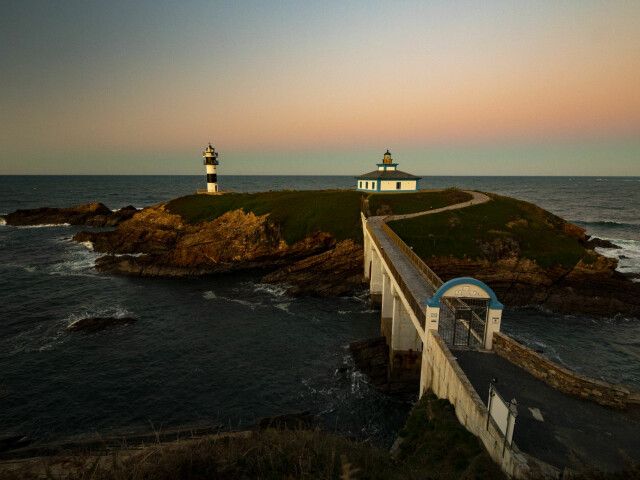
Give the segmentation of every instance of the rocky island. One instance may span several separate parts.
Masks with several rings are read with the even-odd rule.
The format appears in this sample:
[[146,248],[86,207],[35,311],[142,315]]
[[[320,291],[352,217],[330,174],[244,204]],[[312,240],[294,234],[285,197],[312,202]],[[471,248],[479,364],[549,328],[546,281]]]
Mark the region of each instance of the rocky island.
[[[363,209],[369,215],[394,215],[430,210],[467,201],[470,195],[456,189],[441,191],[423,191],[398,195],[369,194],[353,191],[287,191],[215,196],[193,195],[182,197],[138,211],[130,207],[113,212],[103,205],[95,203],[72,208],[23,210],[4,216],[7,225],[60,224],[117,227],[107,231],[82,231],[72,238],[79,242],[91,242],[93,250],[106,254],[96,262],[96,269],[104,273],[156,277],[181,277],[220,274],[239,270],[258,269],[264,271],[263,282],[289,284],[287,294],[325,296],[344,295],[362,288],[363,253],[360,213]],[[617,261],[595,252],[596,247],[614,247],[605,241],[589,238],[584,230],[530,203],[490,194],[491,202],[456,210],[389,222],[389,226],[445,281],[460,276],[473,276],[487,283],[506,305],[537,305],[564,313],[570,312],[609,317],[616,315],[640,316],[640,285],[616,271]]]

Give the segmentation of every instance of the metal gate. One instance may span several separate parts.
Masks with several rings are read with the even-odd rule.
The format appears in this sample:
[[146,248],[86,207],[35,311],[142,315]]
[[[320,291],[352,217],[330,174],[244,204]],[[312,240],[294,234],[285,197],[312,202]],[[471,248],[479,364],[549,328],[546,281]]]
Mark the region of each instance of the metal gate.
[[488,312],[487,300],[475,298],[442,298],[438,332],[444,340],[446,344],[456,346],[482,347],[484,343]]

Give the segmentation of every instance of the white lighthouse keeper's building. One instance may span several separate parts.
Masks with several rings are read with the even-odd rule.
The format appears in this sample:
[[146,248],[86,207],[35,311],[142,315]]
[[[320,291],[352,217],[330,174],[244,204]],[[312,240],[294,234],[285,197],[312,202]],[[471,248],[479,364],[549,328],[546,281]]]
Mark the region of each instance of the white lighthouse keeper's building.
[[203,163],[206,167],[207,179],[207,193],[219,193],[219,187],[217,181],[217,177],[216,168],[219,164],[218,159],[218,154],[209,142],[208,146],[203,154],[204,159]]
[[421,177],[404,172],[397,169],[398,163],[394,162],[388,149],[384,155],[382,162],[377,164],[377,170],[355,177],[357,180],[357,190],[378,193],[399,193],[414,192],[418,190],[418,184]]

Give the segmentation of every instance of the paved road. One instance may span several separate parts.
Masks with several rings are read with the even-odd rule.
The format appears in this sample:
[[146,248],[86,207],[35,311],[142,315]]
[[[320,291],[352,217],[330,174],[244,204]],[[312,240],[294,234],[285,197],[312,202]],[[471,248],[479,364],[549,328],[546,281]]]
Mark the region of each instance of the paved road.
[[[616,470],[623,467],[622,451],[636,462],[640,462],[640,422],[632,419],[620,412],[561,393],[496,354],[455,349],[454,355],[481,398],[486,404],[490,382],[494,377],[498,379],[496,387],[507,402],[513,398],[518,402],[518,415],[516,421],[513,440],[521,450],[560,468],[577,468],[572,456],[585,465],[590,464],[604,470]],[[540,413],[541,421],[534,417],[535,408]]]

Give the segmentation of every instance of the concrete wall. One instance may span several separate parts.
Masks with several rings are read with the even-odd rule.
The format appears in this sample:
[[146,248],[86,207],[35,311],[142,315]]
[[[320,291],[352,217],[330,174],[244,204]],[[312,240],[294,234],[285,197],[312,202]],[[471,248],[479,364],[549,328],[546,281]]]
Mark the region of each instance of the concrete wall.
[[561,472],[557,469],[520,451],[515,444],[506,447],[503,454],[504,437],[495,423],[491,420],[487,423],[488,412],[485,404],[473,387],[444,341],[436,331],[430,329],[427,333],[427,341],[423,351],[421,379],[420,388],[422,394],[428,389],[432,389],[438,397],[448,399],[455,408],[456,415],[461,424],[472,433],[480,438],[493,460],[500,465],[502,469],[508,476],[520,479],[537,478],[559,478]]
[[417,189],[417,180],[408,180],[400,181],[401,186],[400,190],[395,187],[398,181],[388,180],[381,181],[380,190],[383,191],[391,191],[389,190],[400,191],[412,191]]
[[493,348],[497,354],[558,390],[565,393],[611,407],[622,409],[626,408],[630,391],[623,387],[592,379],[575,373],[555,363],[503,334],[497,332],[493,333]]

